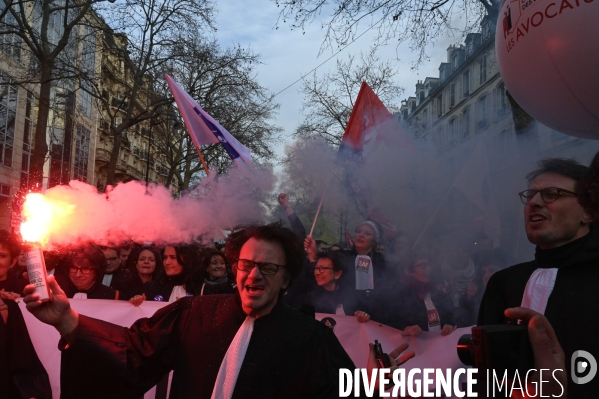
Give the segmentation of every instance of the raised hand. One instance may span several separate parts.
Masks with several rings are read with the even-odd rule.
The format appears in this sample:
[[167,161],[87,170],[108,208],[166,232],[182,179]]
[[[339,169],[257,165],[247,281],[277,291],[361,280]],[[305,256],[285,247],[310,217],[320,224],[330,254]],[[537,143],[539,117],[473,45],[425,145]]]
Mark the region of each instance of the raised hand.
[[70,307],[70,303],[65,293],[60,287],[53,276],[48,276],[47,280],[47,284],[51,294],[51,300],[45,302],[41,302],[39,294],[35,293],[35,285],[31,284],[27,285],[24,290],[25,297],[23,299],[29,312],[42,322],[53,326],[63,335],[70,333],[78,325],[78,313]]

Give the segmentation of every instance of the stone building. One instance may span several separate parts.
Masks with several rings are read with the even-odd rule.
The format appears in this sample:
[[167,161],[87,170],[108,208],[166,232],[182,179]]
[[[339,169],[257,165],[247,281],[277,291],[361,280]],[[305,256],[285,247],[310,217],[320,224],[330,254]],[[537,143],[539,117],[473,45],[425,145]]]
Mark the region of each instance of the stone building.
[[[498,67],[495,51],[495,27],[493,21],[484,18],[480,32],[467,34],[464,44],[447,48],[447,60],[439,65],[439,76],[417,81],[415,94],[402,101],[400,111],[394,116],[406,126],[414,140],[426,143],[435,156],[433,167],[437,180],[428,196],[434,200],[423,206],[422,213],[432,213],[444,198],[441,206],[445,209],[430,228],[440,236],[450,236],[458,233],[475,237],[483,231],[496,240],[496,244],[508,249],[514,259],[529,259],[531,248],[523,232],[522,205],[516,196],[517,192],[526,188],[525,174],[535,168],[537,160],[549,157],[574,158],[587,166],[599,147],[599,143],[562,134],[537,122],[532,132],[515,132],[511,108]],[[466,170],[473,167],[489,169],[484,187],[472,187],[470,192],[455,188],[473,176],[475,171]],[[489,214],[471,202],[473,194],[490,201],[500,223],[493,230],[488,226]],[[472,160],[482,147],[484,152],[484,162],[473,166]]]
[[[84,181],[101,189],[105,188],[105,170],[112,146],[101,104],[81,85],[90,85],[84,80],[69,76],[54,80],[51,92],[51,100],[47,131],[48,154],[44,168],[43,190],[62,184],[66,184],[73,179]],[[30,189],[29,168],[34,139],[39,86],[32,77],[31,71],[35,61],[20,37],[15,34],[0,33],[0,229],[10,229],[11,225],[19,225],[11,204],[16,193],[26,193]],[[100,74],[104,94],[116,105],[119,101],[119,96],[112,79],[113,74],[130,66],[115,58],[115,46],[126,46],[126,39],[123,35],[113,34],[100,18],[91,13],[73,33],[63,56],[76,61],[77,69],[92,78]],[[167,174],[167,167],[156,145],[150,146],[151,141],[149,128],[140,126],[123,134],[122,146],[117,167],[117,182],[135,180],[154,182],[162,182]],[[61,34],[62,15],[58,15],[49,26],[49,41],[56,40]],[[0,25],[13,23],[10,13],[0,21]],[[147,178],[146,169],[149,165]]]

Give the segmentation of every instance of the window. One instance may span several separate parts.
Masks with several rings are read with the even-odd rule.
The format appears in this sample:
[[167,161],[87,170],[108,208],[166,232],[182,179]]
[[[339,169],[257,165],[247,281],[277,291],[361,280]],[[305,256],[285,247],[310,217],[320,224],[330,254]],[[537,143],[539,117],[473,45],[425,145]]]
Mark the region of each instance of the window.
[[505,86],[502,82],[496,89],[496,95],[497,113],[497,117],[499,118],[503,116],[507,113],[507,99],[505,90]]
[[487,78],[487,68],[488,58],[487,54],[483,54],[481,57],[479,67],[480,65],[480,77],[479,82],[481,85],[486,82]]
[[462,124],[461,128],[462,136],[462,140],[466,139],[469,137],[470,133],[470,107],[467,107],[462,113]]
[[74,174],[73,178],[80,181],[87,182],[88,167],[89,153],[90,135],[90,131],[81,125],[77,125],[77,130],[75,146],[75,157]]
[[462,81],[463,93],[464,97],[465,97],[469,96],[470,92],[470,70],[466,70],[462,76]]
[[0,165],[8,167],[12,167],[13,148],[15,135],[15,124],[17,104],[18,88],[13,79],[0,70],[0,92],[2,95],[0,101]]
[[96,35],[94,30],[90,25],[85,24],[80,31],[82,46],[80,61],[80,68],[85,76],[81,78],[80,85],[81,89],[79,92],[79,108],[82,113],[88,117],[92,117],[92,95],[91,93],[93,89],[90,79],[93,79],[95,74]]
[[444,107],[443,94],[440,94],[438,98],[437,99],[437,105],[438,117],[440,117],[443,115],[444,111]]
[[423,128],[426,128],[428,124],[428,108],[425,108],[422,112],[422,124]]
[[459,66],[459,52],[455,50],[454,51],[452,55],[452,71],[455,71]]
[[445,145],[444,140],[443,134],[444,134],[442,126],[438,126],[435,132],[435,136],[434,140],[436,141],[438,148],[439,151],[442,151]]
[[450,84],[450,107],[454,107],[456,103],[456,83],[454,82]]
[[478,101],[477,102],[477,130],[481,130],[487,126],[487,96],[485,95],[481,97],[480,97]]
[[457,131],[457,127],[456,118],[454,117],[449,121],[448,130],[448,144],[451,148],[456,143]]
[[11,33],[19,29],[13,16],[9,11],[6,14],[0,22],[0,31],[4,31],[5,33],[0,34],[0,47],[2,52],[17,61],[20,61],[22,41],[21,37],[15,33]]

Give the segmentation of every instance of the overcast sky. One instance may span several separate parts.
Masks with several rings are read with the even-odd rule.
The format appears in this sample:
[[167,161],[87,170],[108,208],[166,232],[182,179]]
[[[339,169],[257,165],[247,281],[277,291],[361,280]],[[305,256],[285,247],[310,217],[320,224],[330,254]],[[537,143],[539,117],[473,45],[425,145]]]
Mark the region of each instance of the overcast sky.
[[[300,31],[291,31],[288,25],[283,25],[276,31],[275,27],[279,10],[272,0],[220,0],[216,3],[219,10],[216,21],[218,30],[216,36],[222,46],[231,46],[238,43],[244,47],[250,47],[261,56],[262,63],[257,70],[259,82],[273,93],[277,93],[310,71],[333,54],[330,49],[318,56],[324,35],[317,20],[307,28],[305,34]],[[410,67],[416,56],[411,53],[407,44],[398,49],[394,45],[381,48],[378,53],[380,57],[394,60],[400,69],[397,81],[405,90],[402,99],[414,94],[416,81],[429,76],[438,76],[439,63],[445,61],[447,46],[457,41],[449,37],[428,50],[432,60],[414,72]],[[276,100],[281,106],[276,123],[284,128],[283,140],[287,143],[292,142],[292,133],[304,117],[301,112],[302,97],[299,92],[301,81],[277,96]],[[338,57],[346,59],[349,54],[359,54],[361,50],[368,51],[373,39],[374,29],[363,36],[317,70],[319,75],[333,68]],[[278,145],[275,150],[279,155],[283,154],[284,145]],[[368,24],[360,27],[360,33],[368,28]],[[400,52],[400,61],[395,55]]]

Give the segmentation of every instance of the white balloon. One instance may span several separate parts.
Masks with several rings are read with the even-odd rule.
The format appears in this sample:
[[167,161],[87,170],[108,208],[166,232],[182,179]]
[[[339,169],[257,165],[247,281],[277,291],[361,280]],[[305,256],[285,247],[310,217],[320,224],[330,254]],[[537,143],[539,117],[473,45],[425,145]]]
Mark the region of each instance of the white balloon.
[[579,137],[599,139],[599,0],[504,0],[497,23],[495,43],[500,72],[508,90],[523,109],[546,126],[563,133]]

